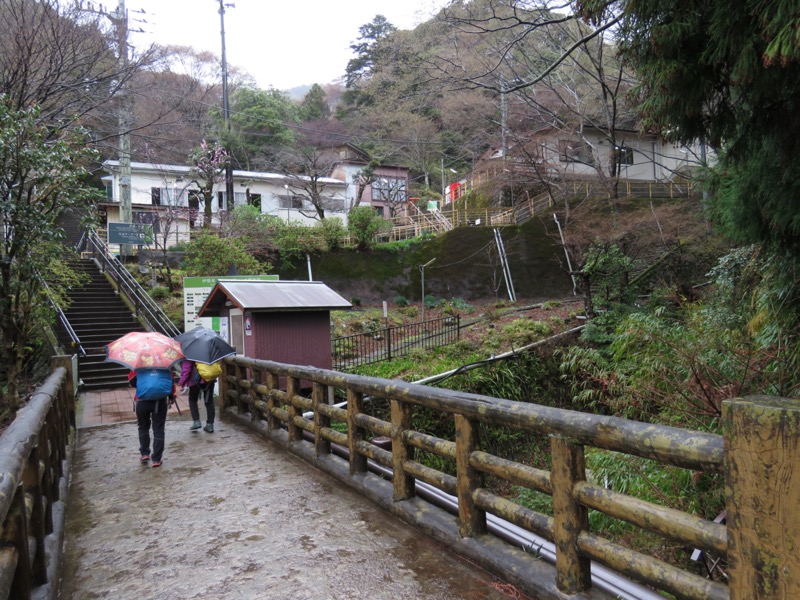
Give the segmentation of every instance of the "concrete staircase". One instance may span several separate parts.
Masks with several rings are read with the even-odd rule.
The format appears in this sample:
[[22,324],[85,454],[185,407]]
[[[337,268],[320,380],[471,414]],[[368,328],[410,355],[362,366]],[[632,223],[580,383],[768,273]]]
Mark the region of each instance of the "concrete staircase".
[[83,390],[107,389],[127,386],[128,369],[116,363],[105,362],[105,350],[104,346],[130,331],[141,331],[145,330],[132,314],[127,305],[122,301],[112,285],[100,271],[92,259],[82,259],[71,263],[72,268],[85,274],[92,280],[85,285],[70,291],[71,304],[64,314],[80,340],[85,355],[78,357],[79,377],[83,384]]

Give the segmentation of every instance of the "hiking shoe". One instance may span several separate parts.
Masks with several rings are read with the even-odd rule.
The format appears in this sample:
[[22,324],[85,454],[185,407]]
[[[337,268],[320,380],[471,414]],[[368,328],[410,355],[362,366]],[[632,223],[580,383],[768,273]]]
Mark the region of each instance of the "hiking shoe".
[[209,433],[213,433],[214,431],[214,427],[213,423],[207,423],[205,427],[204,426],[204,431],[208,432]]
[[163,461],[159,460],[157,461],[153,461],[151,465],[152,468],[160,467],[161,466]]
[[196,430],[201,428],[202,426],[200,421],[198,419],[197,421],[193,421],[192,424],[189,429],[192,430]]
[[150,456],[148,455],[141,455],[140,460],[140,462],[144,463],[149,461],[150,460]]

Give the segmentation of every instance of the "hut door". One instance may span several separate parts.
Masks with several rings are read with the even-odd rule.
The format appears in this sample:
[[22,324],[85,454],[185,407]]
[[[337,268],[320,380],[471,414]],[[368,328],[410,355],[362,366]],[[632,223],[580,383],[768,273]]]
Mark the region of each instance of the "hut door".
[[244,356],[245,352],[244,341],[243,314],[240,309],[231,309],[229,313],[230,341],[231,345],[235,347],[238,354]]

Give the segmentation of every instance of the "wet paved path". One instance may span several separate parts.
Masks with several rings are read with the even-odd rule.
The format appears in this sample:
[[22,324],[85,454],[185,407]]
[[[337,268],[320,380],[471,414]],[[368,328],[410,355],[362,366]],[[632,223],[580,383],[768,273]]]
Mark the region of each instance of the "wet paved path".
[[502,584],[477,567],[448,553],[444,548],[291,454],[234,424],[218,420],[215,434],[188,431],[188,409],[180,417],[171,413],[167,423],[164,465],[156,469],[139,464],[136,423],[92,426],[80,429],[73,469],[67,520],[64,575],[61,598],[68,599],[294,599],[506,599]]

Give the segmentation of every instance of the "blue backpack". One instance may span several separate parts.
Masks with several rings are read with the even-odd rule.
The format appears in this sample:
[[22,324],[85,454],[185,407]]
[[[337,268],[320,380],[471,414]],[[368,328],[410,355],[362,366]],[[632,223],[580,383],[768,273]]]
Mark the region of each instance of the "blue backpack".
[[173,393],[173,380],[171,371],[166,369],[144,368],[136,371],[136,398],[139,400],[155,400],[166,398]]

